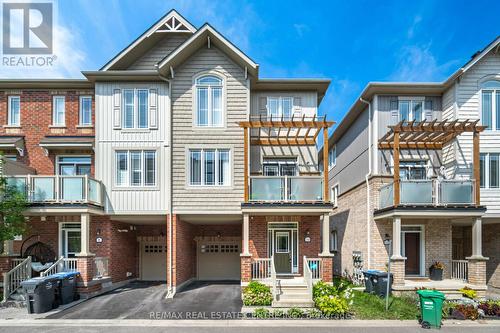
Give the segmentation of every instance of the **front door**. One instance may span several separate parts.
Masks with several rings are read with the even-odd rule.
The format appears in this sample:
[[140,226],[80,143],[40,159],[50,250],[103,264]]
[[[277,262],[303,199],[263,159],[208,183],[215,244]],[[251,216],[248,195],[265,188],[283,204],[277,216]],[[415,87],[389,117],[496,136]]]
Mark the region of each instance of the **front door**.
[[291,240],[291,231],[275,231],[275,238],[274,242],[275,246],[274,251],[274,260],[276,269],[276,273],[281,274],[288,274],[292,273],[292,263]]
[[404,235],[404,240],[405,248],[404,255],[406,256],[405,273],[407,275],[420,275],[420,232],[405,232]]

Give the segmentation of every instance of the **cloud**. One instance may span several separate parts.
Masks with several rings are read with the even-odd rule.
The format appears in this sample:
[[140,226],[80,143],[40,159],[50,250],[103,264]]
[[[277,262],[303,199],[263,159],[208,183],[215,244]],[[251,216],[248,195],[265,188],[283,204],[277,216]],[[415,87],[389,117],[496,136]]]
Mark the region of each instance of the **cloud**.
[[431,51],[431,43],[421,45],[417,44],[405,45],[400,48],[396,54],[396,68],[389,77],[390,80],[395,81],[442,81],[452,67],[457,65],[460,61],[456,60],[451,60],[442,64],[441,65]]
[[414,38],[413,37],[417,28],[418,28],[419,24],[422,20],[422,16],[418,15],[416,15],[413,20],[412,24],[410,26],[407,31],[407,35],[408,39]]
[[55,24],[53,35],[54,39],[53,44],[53,53],[55,56],[52,66],[10,66],[0,65],[0,77],[7,78],[74,78],[81,77],[81,71],[86,63],[87,57],[83,47],[79,33],[75,30],[59,24]]
[[309,31],[310,29],[308,25],[306,24],[300,23],[296,23],[293,25],[297,33],[300,37],[303,37],[305,33]]

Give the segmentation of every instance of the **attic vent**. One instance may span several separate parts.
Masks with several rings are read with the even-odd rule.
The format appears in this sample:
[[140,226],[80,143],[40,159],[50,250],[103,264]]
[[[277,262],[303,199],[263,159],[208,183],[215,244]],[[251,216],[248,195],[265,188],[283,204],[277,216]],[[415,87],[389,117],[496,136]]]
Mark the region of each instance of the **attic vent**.
[[190,32],[190,30],[180,21],[174,16],[173,16],[167,20],[164,25],[164,29],[158,30],[155,32]]

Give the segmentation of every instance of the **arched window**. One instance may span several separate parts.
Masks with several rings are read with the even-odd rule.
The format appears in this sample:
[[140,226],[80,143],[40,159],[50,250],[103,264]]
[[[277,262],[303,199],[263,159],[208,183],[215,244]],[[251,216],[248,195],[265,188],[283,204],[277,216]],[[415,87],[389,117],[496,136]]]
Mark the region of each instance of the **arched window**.
[[500,130],[500,81],[496,80],[489,80],[481,83],[481,122],[483,126],[486,126],[487,130]]
[[196,126],[211,127],[219,127],[223,126],[223,80],[216,76],[212,75],[205,75],[196,79],[196,121],[195,119]]

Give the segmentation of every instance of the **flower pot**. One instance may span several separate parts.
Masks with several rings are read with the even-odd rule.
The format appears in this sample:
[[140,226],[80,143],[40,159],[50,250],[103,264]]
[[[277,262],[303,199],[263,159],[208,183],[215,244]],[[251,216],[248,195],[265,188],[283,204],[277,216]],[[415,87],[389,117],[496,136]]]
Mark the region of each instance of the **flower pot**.
[[437,268],[430,267],[430,279],[434,281],[439,281],[443,280],[443,269]]

